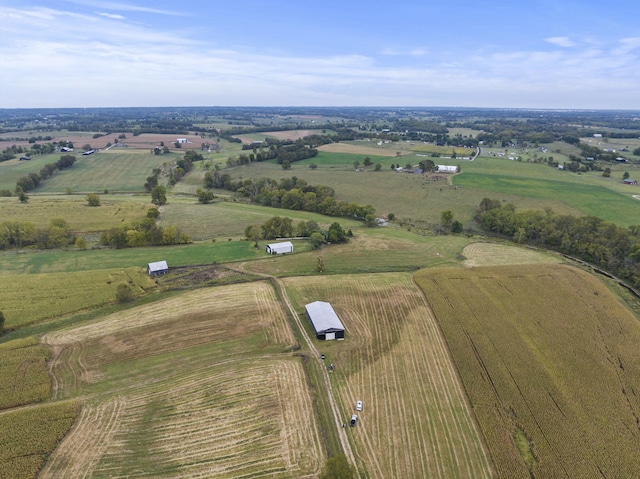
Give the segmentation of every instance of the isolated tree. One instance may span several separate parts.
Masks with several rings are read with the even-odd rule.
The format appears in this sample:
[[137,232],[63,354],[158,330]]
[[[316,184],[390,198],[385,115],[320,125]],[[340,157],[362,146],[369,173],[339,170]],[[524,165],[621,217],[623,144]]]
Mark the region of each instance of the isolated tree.
[[605,168],[602,174],[603,177],[610,177],[611,173],[611,169],[608,167],[606,168]]
[[122,283],[117,286],[116,297],[117,301],[121,303],[128,302],[133,299],[133,291],[131,287],[128,283]]
[[198,200],[199,203],[203,204],[207,204],[214,200],[215,196],[212,192],[204,190],[198,188],[196,192],[196,196]]
[[629,174],[626,170],[623,174],[623,178],[622,176],[623,180],[624,180],[628,179],[630,175]]
[[318,248],[323,244],[325,243],[325,238],[323,234],[317,231],[312,233],[309,237],[309,241],[313,248]]
[[363,163],[365,167],[369,167],[372,163],[371,159],[369,157],[365,157],[363,161]]
[[442,227],[446,230],[450,230],[452,225],[453,219],[453,215],[452,211],[448,210],[446,210],[441,212],[441,223]]
[[395,219],[395,214],[393,213],[388,213],[387,217],[388,221],[394,221]]
[[357,170],[359,168],[360,162],[357,160],[356,159],[353,163],[354,169]]
[[284,160],[282,163],[282,169],[287,170],[291,169],[291,164],[290,160]]
[[461,222],[457,220],[453,220],[452,224],[451,225],[451,232],[454,234],[458,234],[463,232],[463,226]]
[[316,271],[321,273],[324,272],[324,261],[322,256],[318,256],[317,260]]
[[381,163],[376,163],[374,169],[374,171],[380,171],[382,167]]
[[88,151],[92,149],[90,144],[87,144],[83,145],[82,149],[84,150],[82,151]]
[[87,243],[85,239],[81,237],[77,237],[74,244],[75,248],[78,249],[83,250],[87,248]]
[[100,198],[98,194],[94,193],[90,193],[86,196],[86,200],[89,206],[95,207],[100,206]]
[[29,196],[24,192],[25,191],[21,188],[16,191],[18,198],[21,203],[27,203],[29,199]]
[[161,206],[167,203],[166,192],[166,188],[163,186],[157,186],[152,189],[151,193],[152,203],[157,206]]
[[344,454],[339,454],[330,458],[325,465],[318,479],[353,479],[355,475],[354,471]]
[[314,163],[311,163],[309,166],[309,168],[313,170],[317,169],[318,165]]

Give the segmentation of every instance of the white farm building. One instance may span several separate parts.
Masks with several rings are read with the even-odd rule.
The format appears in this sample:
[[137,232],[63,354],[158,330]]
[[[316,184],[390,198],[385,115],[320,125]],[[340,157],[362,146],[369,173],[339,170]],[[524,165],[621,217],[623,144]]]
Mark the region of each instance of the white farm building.
[[345,331],[344,327],[337,315],[333,309],[330,303],[321,301],[316,301],[305,306],[307,315],[311,323],[317,338],[323,340],[344,339]]
[[437,172],[440,173],[455,173],[459,170],[457,166],[445,165],[437,165]]
[[266,252],[271,255],[276,254],[293,253],[294,249],[293,244],[289,241],[285,242],[266,244]]
[[162,274],[166,274],[168,271],[168,266],[166,261],[160,261],[156,262],[148,263],[148,274],[151,276],[156,276]]

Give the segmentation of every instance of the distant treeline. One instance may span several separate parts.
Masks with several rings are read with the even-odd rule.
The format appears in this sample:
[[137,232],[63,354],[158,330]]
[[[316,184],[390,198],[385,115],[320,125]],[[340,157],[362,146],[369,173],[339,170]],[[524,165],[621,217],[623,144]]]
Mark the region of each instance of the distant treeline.
[[279,182],[268,178],[240,180],[233,181],[229,175],[218,170],[205,172],[204,187],[208,189],[215,188],[225,189],[234,192],[242,197],[249,199],[251,203],[285,209],[315,212],[330,216],[347,218],[365,221],[367,225],[371,226],[375,225],[375,210],[370,204],[365,206],[334,199],[335,193],[333,188],[321,185],[309,185],[305,180],[295,177],[283,179]]
[[517,212],[514,206],[510,204],[502,205],[500,201],[484,198],[480,205],[477,220],[484,230],[508,237],[516,242],[551,249],[578,258],[610,273],[636,287],[640,286],[640,224],[626,228],[593,216],[578,217],[554,214],[549,209],[545,212],[535,211],[527,211]]

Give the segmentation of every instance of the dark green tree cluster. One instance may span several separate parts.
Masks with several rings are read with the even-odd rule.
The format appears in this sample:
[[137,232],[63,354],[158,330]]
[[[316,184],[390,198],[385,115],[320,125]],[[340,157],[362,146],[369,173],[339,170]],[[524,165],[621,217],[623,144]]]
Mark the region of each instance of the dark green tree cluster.
[[502,206],[499,201],[485,198],[481,203],[477,219],[484,230],[509,237],[514,241],[551,249],[578,258],[629,282],[634,286],[640,286],[640,226],[622,227],[593,216],[578,217],[555,214],[549,210],[544,212],[536,211],[527,211],[517,212],[514,206],[510,204]]
[[356,477],[354,469],[349,463],[345,455],[343,454],[339,454],[330,458],[325,465],[318,479],[352,479]]
[[154,168],[152,171],[152,175],[148,177],[147,178],[144,186],[146,191],[151,192],[154,188],[158,186],[158,179],[161,172],[162,171],[158,168]]
[[172,245],[179,244],[186,244],[191,242],[190,237],[182,232],[177,228],[173,226],[162,227],[157,225],[154,218],[148,217],[141,221],[124,224],[119,227],[111,229],[101,234],[100,239],[101,244],[117,249],[132,247]]
[[268,178],[241,180],[234,182],[228,174],[217,170],[205,172],[204,188],[221,188],[233,191],[239,195],[249,199],[252,203],[279,208],[308,211],[338,217],[344,217],[364,221],[370,226],[375,225],[375,209],[370,205],[359,205],[353,202],[338,201],[334,198],[335,192],[331,187],[320,185],[310,185],[304,180],[296,177],[286,178],[278,182]]

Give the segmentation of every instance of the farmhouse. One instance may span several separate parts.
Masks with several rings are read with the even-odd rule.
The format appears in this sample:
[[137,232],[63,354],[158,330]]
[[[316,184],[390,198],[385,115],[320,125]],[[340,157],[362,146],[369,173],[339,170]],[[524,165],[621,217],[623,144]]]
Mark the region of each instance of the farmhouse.
[[168,273],[168,266],[166,261],[159,261],[157,262],[153,262],[148,264],[148,274],[153,277],[159,275]]
[[633,180],[633,179],[628,178],[623,180],[624,182],[624,184],[632,185],[636,185],[638,184],[637,180]]
[[185,138],[179,138],[175,141],[177,142],[175,143],[184,144],[188,143],[188,140]]
[[293,253],[294,249],[293,244],[288,241],[286,242],[274,243],[266,245],[266,252],[271,255],[276,254]]
[[459,170],[457,166],[443,165],[437,165],[437,169],[436,171],[440,173],[455,173]]
[[22,156],[18,159],[21,161],[27,161],[31,160],[31,158],[27,156]]
[[84,156],[87,156],[92,154],[96,152],[96,150],[92,149],[90,150],[85,151],[81,154]]
[[323,340],[344,339],[345,330],[343,325],[329,302],[316,301],[305,306],[306,312],[318,339]]

